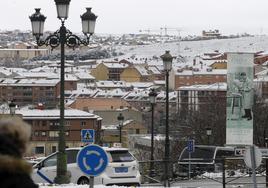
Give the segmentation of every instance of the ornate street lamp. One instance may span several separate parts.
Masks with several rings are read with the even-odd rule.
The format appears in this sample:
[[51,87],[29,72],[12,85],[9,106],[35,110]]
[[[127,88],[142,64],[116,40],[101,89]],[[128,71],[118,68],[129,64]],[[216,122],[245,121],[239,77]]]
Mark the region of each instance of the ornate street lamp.
[[96,20],[97,18],[97,16],[91,12],[91,8],[87,8],[86,14],[85,12],[82,16],[81,14],[82,26],[82,31],[86,36],[91,35],[94,33]]
[[66,20],[68,17],[69,12],[69,8],[70,0],[55,0],[55,2],[57,10],[57,17],[61,20]]
[[120,113],[117,118],[117,119],[119,123],[119,128],[118,126],[119,130],[119,142],[122,143],[122,130],[124,119],[124,115],[123,117],[122,113]]
[[208,146],[210,143],[210,137],[212,134],[212,129],[209,127],[206,128],[206,133],[208,140]]
[[165,187],[169,187],[170,186],[169,181],[169,160],[170,150],[169,131],[169,72],[171,71],[172,67],[172,62],[173,58],[168,50],[167,52],[166,50],[165,54],[162,55],[161,58],[163,61],[164,69],[166,77],[165,80],[166,78],[166,122],[165,141],[165,157],[164,162],[165,160],[164,179],[164,185]]
[[12,100],[9,104],[10,115],[14,116],[13,115],[15,114],[16,106],[16,105]]
[[149,97],[151,105],[151,114],[152,112],[151,117],[151,156],[150,161],[151,159],[150,166],[150,177],[154,176],[153,175],[154,167],[154,162],[153,164],[154,158],[154,107],[156,103],[156,98],[157,94],[154,88],[149,92]]
[[57,11],[57,16],[61,21],[61,25],[60,29],[55,32],[44,39],[45,40],[41,39],[44,29],[44,24],[46,17],[40,13],[40,8],[35,9],[36,12],[29,17],[31,21],[32,25],[32,34],[36,37],[36,41],[38,46],[42,46],[44,45],[49,46],[53,49],[60,46],[61,57],[61,61],[60,88],[60,116],[59,137],[58,144],[57,167],[57,173],[56,177],[54,181],[59,184],[68,183],[70,179],[67,173],[67,161],[65,149],[66,146],[65,141],[65,131],[64,124],[65,126],[64,113],[64,86],[65,76],[64,78],[65,70],[64,72],[65,64],[65,45],[72,48],[78,47],[81,44],[86,46],[89,45],[89,40],[90,36],[94,33],[95,24],[97,17],[94,13],[90,12],[91,8],[87,8],[87,11],[81,17],[83,32],[87,39],[81,39],[70,31],[65,27],[65,21],[68,17],[70,0],[55,0]]

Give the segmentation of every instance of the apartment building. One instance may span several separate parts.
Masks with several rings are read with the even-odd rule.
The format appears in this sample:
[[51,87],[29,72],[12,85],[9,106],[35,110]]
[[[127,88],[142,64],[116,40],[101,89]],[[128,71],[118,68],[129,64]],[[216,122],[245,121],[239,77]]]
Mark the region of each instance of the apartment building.
[[97,80],[104,80],[119,81],[120,79],[120,75],[123,71],[123,70],[129,66],[129,65],[125,63],[113,62],[103,62],[96,66],[96,68],[91,71],[91,73],[96,79]]
[[[31,136],[30,149],[28,153],[29,156],[37,155],[42,156],[48,155],[53,152],[57,151],[58,143],[58,138],[60,118],[60,109],[37,109],[23,108],[16,111],[16,115],[21,115],[22,119],[28,123],[32,126],[32,132]],[[95,136],[95,142],[99,142],[100,136],[101,122],[102,118],[94,114],[75,109],[65,109],[65,123],[66,147],[79,147],[85,145],[81,140],[81,129],[93,129],[96,131]]]
[[210,105],[215,105],[215,101],[220,102],[224,107],[226,104],[226,97],[227,83],[215,83],[213,84],[209,84],[205,85],[205,84],[201,85],[183,86],[178,88],[178,108],[181,110],[193,110],[195,111],[200,110],[209,106]]
[[13,100],[14,100],[17,105],[21,106],[29,104],[33,104],[42,103],[47,106],[54,106],[54,108],[57,103],[60,90],[60,80],[56,79],[51,80],[43,79],[20,79],[22,80],[14,79],[3,79],[1,80],[0,81],[0,101],[3,103]]
[[185,68],[180,68],[177,67],[173,68],[170,74],[170,89],[176,90],[178,88],[182,86],[187,86],[205,84],[211,84],[221,82],[226,82],[227,77],[227,70],[225,69],[213,69],[210,67],[203,68],[197,67],[191,67],[187,69]]

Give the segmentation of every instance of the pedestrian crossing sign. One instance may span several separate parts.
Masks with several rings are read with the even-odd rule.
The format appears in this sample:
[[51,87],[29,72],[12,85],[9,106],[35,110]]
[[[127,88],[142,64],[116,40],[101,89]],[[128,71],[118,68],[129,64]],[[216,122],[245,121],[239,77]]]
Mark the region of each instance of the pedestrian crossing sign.
[[81,132],[81,142],[92,143],[94,143],[95,137],[95,133],[94,129],[82,129]]

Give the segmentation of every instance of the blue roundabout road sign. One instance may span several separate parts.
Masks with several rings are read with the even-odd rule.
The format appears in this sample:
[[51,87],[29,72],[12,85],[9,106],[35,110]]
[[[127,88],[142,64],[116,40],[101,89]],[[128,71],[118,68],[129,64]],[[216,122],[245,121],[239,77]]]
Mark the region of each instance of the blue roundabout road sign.
[[83,173],[89,176],[97,176],[104,172],[108,164],[108,158],[107,154],[103,148],[97,145],[88,145],[81,149],[77,156],[77,163],[79,167]]

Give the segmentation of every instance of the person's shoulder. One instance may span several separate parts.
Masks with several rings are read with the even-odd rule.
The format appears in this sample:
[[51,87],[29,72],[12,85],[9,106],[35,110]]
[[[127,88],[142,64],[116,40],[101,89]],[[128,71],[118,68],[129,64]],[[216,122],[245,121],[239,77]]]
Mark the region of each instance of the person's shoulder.
[[38,185],[34,183],[30,176],[26,174],[12,174],[8,173],[0,172],[1,181],[0,186],[2,188],[8,187],[17,188],[36,188],[40,187]]
[[16,177],[16,179],[20,182],[19,185],[20,188],[38,188],[39,186],[33,182],[33,181],[30,176],[31,175],[25,174],[18,174]]

